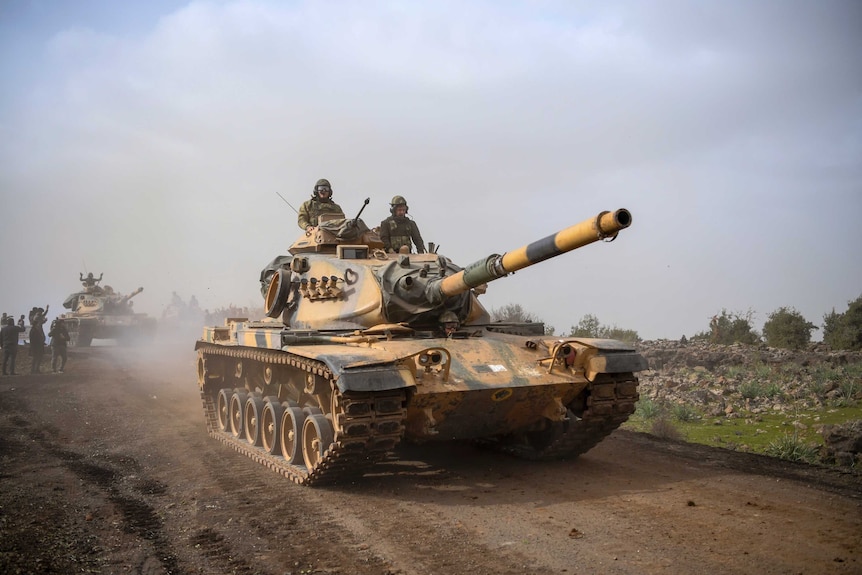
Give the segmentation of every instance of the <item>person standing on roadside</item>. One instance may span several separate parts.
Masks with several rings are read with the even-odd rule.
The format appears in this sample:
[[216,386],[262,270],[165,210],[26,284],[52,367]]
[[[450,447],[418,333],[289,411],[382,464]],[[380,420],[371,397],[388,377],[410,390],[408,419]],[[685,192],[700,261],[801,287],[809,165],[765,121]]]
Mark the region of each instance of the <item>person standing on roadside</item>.
[[63,373],[67,358],[67,344],[70,338],[68,331],[62,318],[55,319],[49,332],[51,338],[52,356],[52,371],[55,373],[59,372]]
[[0,345],[3,349],[3,358],[2,375],[17,375],[15,371],[15,364],[18,347],[19,334],[24,331],[24,328],[15,325],[14,316],[7,316],[6,323],[0,330]]
[[42,308],[38,308],[35,312],[31,314],[30,345],[30,352],[32,364],[31,367],[31,374],[38,374],[41,370],[41,365],[44,353],[46,338],[43,327],[46,320],[47,309],[43,314]]

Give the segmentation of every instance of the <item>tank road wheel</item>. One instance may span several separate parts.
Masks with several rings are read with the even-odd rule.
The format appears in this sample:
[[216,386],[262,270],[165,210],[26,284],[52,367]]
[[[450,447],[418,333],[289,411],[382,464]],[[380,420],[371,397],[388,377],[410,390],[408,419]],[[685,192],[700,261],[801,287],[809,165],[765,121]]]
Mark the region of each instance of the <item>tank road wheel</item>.
[[302,432],[306,418],[306,414],[301,408],[288,406],[284,410],[281,423],[280,436],[281,450],[284,457],[289,463],[298,465],[302,463]]
[[271,454],[278,454],[280,451],[280,431],[284,412],[284,408],[277,398],[271,397],[266,397],[264,401],[263,413],[261,417],[260,430],[261,442],[264,449]]
[[241,390],[237,390],[232,394],[229,406],[229,410],[230,426],[232,435],[237,438],[242,437],[244,425],[243,417],[245,404],[248,398],[247,392]]
[[303,456],[308,470],[311,471],[319,464],[327,450],[334,441],[334,434],[331,423],[325,416],[318,414],[314,414],[308,416],[303,427],[302,446]]
[[218,392],[217,401],[217,414],[219,430],[225,432],[230,431],[230,426],[231,422],[229,414],[230,401],[233,393],[233,390],[229,388],[223,388]]
[[261,419],[263,411],[264,401],[258,394],[251,394],[246,401],[244,408],[243,424],[246,441],[255,446],[261,446]]

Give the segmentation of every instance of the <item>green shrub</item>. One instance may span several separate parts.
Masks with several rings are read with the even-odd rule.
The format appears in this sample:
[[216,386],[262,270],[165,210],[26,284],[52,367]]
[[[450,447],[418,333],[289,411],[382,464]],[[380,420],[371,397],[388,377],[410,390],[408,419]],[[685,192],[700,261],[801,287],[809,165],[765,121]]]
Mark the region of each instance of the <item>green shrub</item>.
[[828,391],[834,388],[834,384],[842,379],[844,375],[841,369],[825,365],[818,365],[814,370],[812,374],[812,380],[820,387],[825,389]]
[[848,303],[848,310],[840,315],[834,311],[824,316],[824,324],[823,341],[833,349],[862,350],[862,294],[857,299]]
[[739,390],[743,398],[752,399],[759,397],[763,394],[763,388],[760,382],[752,380],[745,383],[739,386]]
[[696,421],[701,418],[698,411],[692,407],[686,404],[675,404],[672,409],[673,416],[677,420],[684,423]]
[[809,322],[794,308],[781,307],[769,316],[763,327],[763,335],[766,342],[769,346],[780,348],[797,350],[805,347],[811,342],[811,331],[818,329],[815,324]]
[[746,370],[743,366],[739,365],[730,365],[725,370],[725,375],[729,378],[734,379],[744,374]]
[[762,389],[762,396],[768,398],[775,398],[781,396],[783,393],[782,387],[778,383],[772,382],[765,385]]
[[596,316],[591,314],[587,314],[582,317],[577,326],[571,326],[569,334],[570,337],[584,337],[614,339],[630,343],[637,343],[642,341],[636,330],[625,329],[615,326],[606,326],[601,324]]
[[641,398],[637,403],[635,415],[639,416],[645,420],[650,420],[658,417],[662,410],[661,406],[656,402],[648,398]]
[[757,363],[754,367],[755,374],[758,378],[763,379],[768,379],[773,375],[773,370],[771,366],[767,364],[761,363]]
[[760,339],[759,335],[753,330],[751,323],[754,316],[754,312],[750,310],[744,314],[737,312],[732,312],[722,309],[721,313],[713,317],[710,322],[709,342],[728,345],[735,343],[739,343],[752,344],[757,343]]
[[817,447],[804,443],[795,432],[793,435],[785,435],[769,443],[765,449],[765,453],[770,456],[791,461],[798,461],[810,463],[816,462],[818,458],[818,451]]
[[838,407],[849,407],[855,405],[856,401],[856,396],[862,389],[862,385],[856,380],[849,378],[842,381],[839,385],[838,389],[839,393],[832,402],[832,404]]

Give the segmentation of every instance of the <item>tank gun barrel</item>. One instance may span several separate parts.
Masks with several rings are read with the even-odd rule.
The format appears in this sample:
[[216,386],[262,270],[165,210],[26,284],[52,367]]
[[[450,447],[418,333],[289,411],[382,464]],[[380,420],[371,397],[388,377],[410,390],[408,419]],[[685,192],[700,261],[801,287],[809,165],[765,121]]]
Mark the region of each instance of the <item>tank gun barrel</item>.
[[120,302],[125,303],[129,301],[129,300],[142,292],[144,288],[140,287],[135,290],[122,298],[121,298]]
[[595,217],[583,221],[544,238],[502,255],[494,254],[470,264],[458,273],[444,278],[434,284],[433,291],[437,292],[432,299],[441,299],[462,293],[480,285],[500,278],[519,270],[597,241],[615,238],[619,231],[631,226],[632,216],[627,209],[619,209],[613,212],[601,212]]

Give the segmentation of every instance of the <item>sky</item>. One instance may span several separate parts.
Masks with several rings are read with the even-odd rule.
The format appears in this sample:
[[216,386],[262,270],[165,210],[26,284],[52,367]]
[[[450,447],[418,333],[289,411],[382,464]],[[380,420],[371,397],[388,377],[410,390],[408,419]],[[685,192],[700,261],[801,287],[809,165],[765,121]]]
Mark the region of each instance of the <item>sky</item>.
[[841,313],[862,291],[862,3],[854,0],[598,1],[221,1],[1,0],[0,7],[0,241],[0,310],[17,315],[50,303],[52,317],[79,286],[78,273],[93,272],[122,294],[143,285],[135,309],[159,317],[175,292],[208,308],[261,305],[259,270],[301,235],[294,212],[278,194],[298,209],[320,177],[331,180],[335,199],[350,216],[370,197],[363,219],[372,227],[387,216],[392,195],[404,195],[424,238],[460,266],[520,247],[608,210],[628,208],[634,222],[612,242],[596,243],[496,281],[481,300],[489,310],[516,303],[563,334],[589,313],[603,325],[635,330],[643,339],[676,338],[707,330],[710,318],[720,312],[751,313],[756,330],[780,307],[794,308],[818,327],[833,309]]

